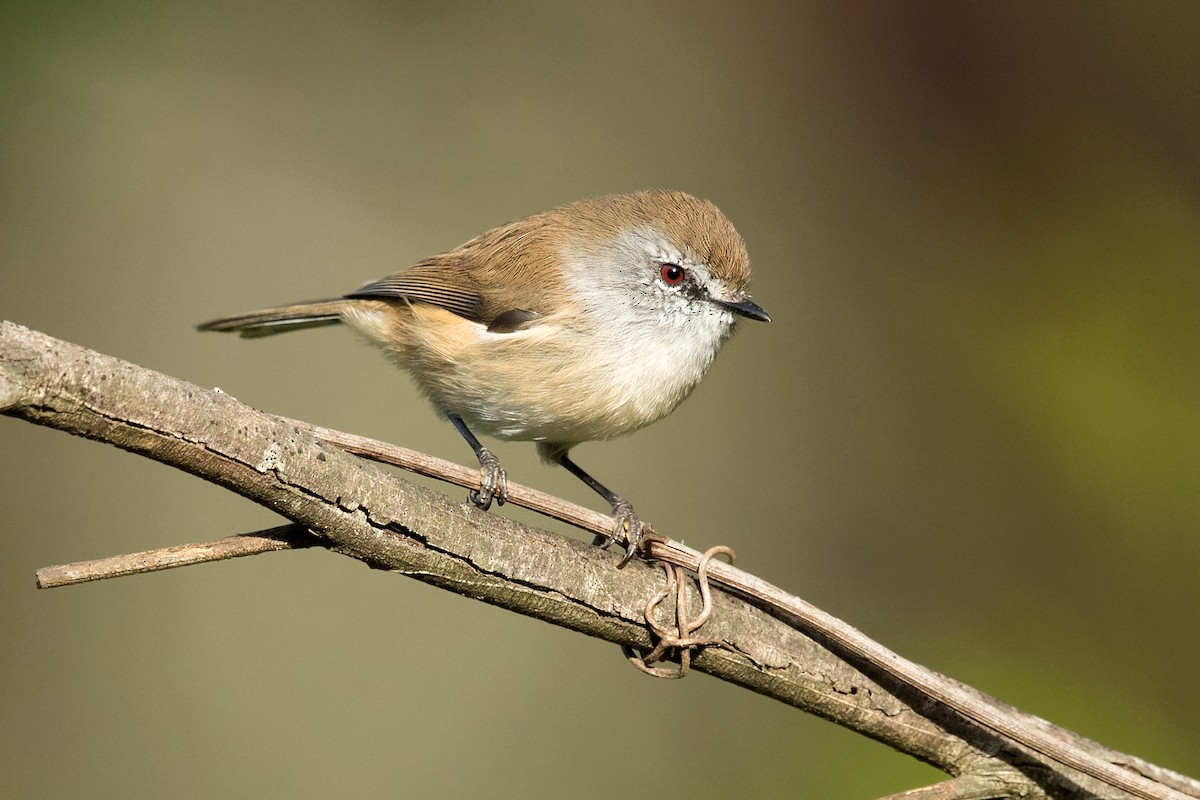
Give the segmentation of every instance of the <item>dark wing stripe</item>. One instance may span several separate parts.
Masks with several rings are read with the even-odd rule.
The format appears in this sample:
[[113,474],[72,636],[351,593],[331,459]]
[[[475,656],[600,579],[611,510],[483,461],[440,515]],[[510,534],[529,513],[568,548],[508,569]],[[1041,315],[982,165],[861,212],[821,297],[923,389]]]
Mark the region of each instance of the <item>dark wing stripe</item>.
[[367,284],[344,297],[351,299],[403,299],[412,302],[422,302],[441,307],[472,321],[482,322],[483,298],[479,293],[449,285],[445,281],[417,274],[400,274]]

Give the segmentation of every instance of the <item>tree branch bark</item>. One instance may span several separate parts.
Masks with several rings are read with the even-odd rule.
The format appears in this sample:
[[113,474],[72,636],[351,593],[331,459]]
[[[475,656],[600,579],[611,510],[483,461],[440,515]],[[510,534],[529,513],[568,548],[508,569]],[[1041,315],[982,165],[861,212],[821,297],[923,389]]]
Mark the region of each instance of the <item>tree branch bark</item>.
[[[318,544],[369,564],[622,645],[645,650],[653,646],[644,617],[645,604],[662,586],[662,574],[644,561],[616,571],[616,557],[584,543],[489,514],[392,475],[325,442],[292,422],[251,409],[230,397],[5,322],[0,324],[0,412],[108,443],[179,468],[227,488],[273,510],[321,537]],[[702,648],[692,660],[693,667],[842,724],[969,781],[958,782],[979,797],[980,785],[996,786],[995,796],[1200,798],[1200,783],[1108,749],[901,659],[841,623],[825,627],[824,614],[726,565],[713,564],[712,571],[780,596],[754,602],[774,604],[772,614],[725,592],[715,592],[713,614],[702,633],[721,644]]]

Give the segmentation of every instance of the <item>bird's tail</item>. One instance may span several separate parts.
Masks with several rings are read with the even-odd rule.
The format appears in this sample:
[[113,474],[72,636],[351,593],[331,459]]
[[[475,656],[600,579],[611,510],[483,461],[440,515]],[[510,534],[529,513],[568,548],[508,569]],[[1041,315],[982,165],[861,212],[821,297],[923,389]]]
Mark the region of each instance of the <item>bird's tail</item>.
[[196,326],[201,331],[237,332],[244,338],[261,337],[305,328],[322,327],[341,323],[341,312],[352,305],[354,301],[343,299],[331,299],[294,304],[215,319]]

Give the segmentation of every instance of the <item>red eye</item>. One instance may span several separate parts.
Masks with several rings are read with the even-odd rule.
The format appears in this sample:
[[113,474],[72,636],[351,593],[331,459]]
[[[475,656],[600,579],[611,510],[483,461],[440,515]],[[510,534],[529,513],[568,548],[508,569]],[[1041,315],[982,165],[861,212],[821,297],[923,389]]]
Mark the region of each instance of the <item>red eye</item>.
[[663,282],[670,286],[676,286],[682,283],[686,274],[686,270],[678,264],[670,263],[662,263],[660,274]]

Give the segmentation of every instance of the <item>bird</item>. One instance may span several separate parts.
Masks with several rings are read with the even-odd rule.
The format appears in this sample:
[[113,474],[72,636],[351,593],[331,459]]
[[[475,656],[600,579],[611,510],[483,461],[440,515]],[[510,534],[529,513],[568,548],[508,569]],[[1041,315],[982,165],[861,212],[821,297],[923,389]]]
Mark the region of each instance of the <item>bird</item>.
[[627,545],[618,566],[624,567],[636,553],[644,529],[631,503],[596,480],[568,456],[574,445],[626,435],[667,416],[695,388],[741,319],[768,322],[770,317],[747,293],[750,270],[746,244],[731,222],[713,203],[681,191],[648,190],[582,199],[501,225],[451,249],[336,298],[296,303],[215,319],[196,326],[201,331],[235,332],[249,338],[343,323],[379,347],[412,377],[420,391],[469,443],[480,465],[480,486],[468,495],[473,504],[484,510],[507,499],[507,476],[497,457],[476,436],[481,433],[501,440],[534,441],[543,461],[564,467],[607,501],[612,508],[613,529],[593,542],[604,549],[623,538]]

